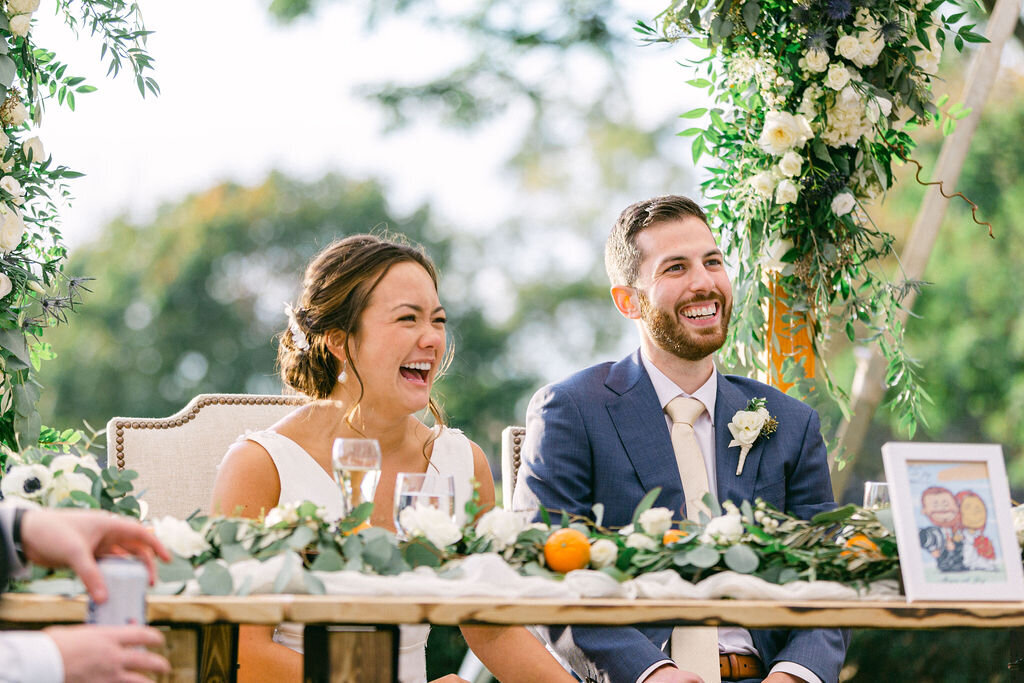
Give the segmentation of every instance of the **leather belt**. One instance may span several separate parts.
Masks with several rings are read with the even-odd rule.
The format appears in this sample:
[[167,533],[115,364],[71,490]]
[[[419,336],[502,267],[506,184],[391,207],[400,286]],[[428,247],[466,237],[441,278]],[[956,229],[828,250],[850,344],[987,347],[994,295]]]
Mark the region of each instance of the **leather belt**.
[[722,680],[740,680],[750,678],[760,678],[764,676],[761,660],[757,656],[729,653],[731,654],[720,654],[720,672]]

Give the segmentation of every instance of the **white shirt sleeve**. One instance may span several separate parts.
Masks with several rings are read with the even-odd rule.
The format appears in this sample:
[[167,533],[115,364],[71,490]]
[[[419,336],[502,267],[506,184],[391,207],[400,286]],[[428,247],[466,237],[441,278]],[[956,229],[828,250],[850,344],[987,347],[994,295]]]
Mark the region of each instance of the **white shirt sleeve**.
[[778,672],[791,674],[800,678],[809,683],[822,683],[821,679],[811,671],[805,667],[794,662],[780,661],[773,666],[770,673]]
[[674,660],[666,659],[654,663],[639,676],[636,683],[642,683],[657,669],[663,666],[668,665],[675,666]]
[[10,631],[0,633],[0,680],[4,683],[63,683],[65,673],[61,655],[54,641],[46,633],[29,631]]

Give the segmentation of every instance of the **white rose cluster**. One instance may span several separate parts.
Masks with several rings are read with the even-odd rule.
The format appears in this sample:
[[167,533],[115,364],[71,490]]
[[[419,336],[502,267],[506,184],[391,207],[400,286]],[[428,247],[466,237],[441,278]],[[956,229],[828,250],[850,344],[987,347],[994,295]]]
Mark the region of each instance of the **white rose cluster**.
[[448,513],[432,506],[416,504],[403,508],[399,515],[399,525],[404,533],[410,538],[419,537],[425,538],[436,547],[440,549],[459,541],[462,537],[459,529]]
[[191,558],[201,554],[210,548],[209,544],[201,533],[195,531],[187,521],[177,519],[169,515],[153,522],[153,530],[156,536],[170,551],[183,558]]
[[672,513],[668,508],[662,507],[655,507],[642,512],[638,520],[638,523],[645,533],[660,538],[671,528],[672,520]]
[[801,114],[794,115],[784,111],[772,110],[766,114],[764,125],[758,140],[758,144],[763,151],[775,156],[781,156],[795,148],[802,148],[807,141],[813,137],[813,132],[806,117]]
[[630,548],[634,548],[640,550],[646,550],[651,551],[656,550],[659,546],[658,542],[647,535],[642,533],[633,533],[628,535],[624,545]]
[[1018,543],[1022,547],[1024,547],[1024,504],[1013,508],[1012,513],[1013,525]]
[[492,549],[499,552],[514,544],[519,535],[524,529],[524,524],[520,516],[513,512],[502,508],[494,508],[483,515],[477,523],[476,528],[478,535],[489,540],[492,545]]
[[859,94],[852,87],[848,86],[836,95],[835,101],[826,114],[826,124],[821,136],[823,141],[830,147],[838,147],[848,145],[854,145],[865,135],[871,132],[872,124],[867,115],[867,108]]
[[40,0],[7,0],[7,12],[9,19],[9,29],[12,34],[19,37],[25,37],[29,32],[31,25],[31,15],[39,8]]
[[812,72],[819,73],[823,72],[828,68],[829,62],[829,58],[828,54],[824,49],[818,48],[812,48],[801,57],[798,61],[798,66],[802,69]]
[[856,200],[850,192],[841,192],[834,197],[831,203],[831,210],[835,215],[840,217],[849,213],[855,207]]

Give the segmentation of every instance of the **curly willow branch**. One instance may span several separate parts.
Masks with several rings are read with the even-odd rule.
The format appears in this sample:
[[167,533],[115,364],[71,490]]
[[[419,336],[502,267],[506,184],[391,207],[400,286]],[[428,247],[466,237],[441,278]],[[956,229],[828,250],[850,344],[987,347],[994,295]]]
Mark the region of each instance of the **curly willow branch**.
[[897,153],[903,161],[914,164],[917,168],[915,175],[916,181],[923,186],[936,185],[940,193],[944,198],[949,199],[956,197],[963,199],[971,208],[973,221],[978,225],[987,226],[989,238],[995,239],[992,224],[978,220],[977,213],[979,209],[978,205],[968,198],[961,192],[956,192],[953,194],[948,194],[944,191],[942,181],[926,181],[922,180],[921,175],[923,167],[920,163],[911,158],[905,157],[897,151]]

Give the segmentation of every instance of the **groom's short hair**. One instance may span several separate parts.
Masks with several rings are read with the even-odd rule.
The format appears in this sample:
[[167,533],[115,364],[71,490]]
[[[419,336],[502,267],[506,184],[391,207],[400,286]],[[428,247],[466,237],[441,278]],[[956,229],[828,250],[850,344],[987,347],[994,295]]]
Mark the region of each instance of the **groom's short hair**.
[[667,195],[634,203],[622,211],[606,242],[605,255],[606,271],[612,286],[634,286],[639,274],[639,270],[643,255],[636,243],[638,233],[656,223],[676,220],[694,216],[707,224],[706,215],[697,203],[687,197],[676,195]]

